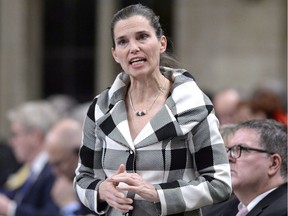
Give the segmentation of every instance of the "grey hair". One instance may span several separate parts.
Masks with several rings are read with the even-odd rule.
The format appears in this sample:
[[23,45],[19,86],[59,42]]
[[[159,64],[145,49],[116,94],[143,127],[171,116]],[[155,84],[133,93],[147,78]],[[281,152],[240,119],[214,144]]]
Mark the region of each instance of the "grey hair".
[[219,130],[222,137],[224,141],[225,146],[226,145],[225,141],[231,138],[235,132],[236,126],[236,124],[222,124],[221,126],[220,124]]
[[9,121],[12,122],[19,121],[23,126],[26,130],[37,130],[39,131],[44,135],[48,134],[47,133],[57,120],[57,115],[52,108],[50,104],[44,101],[31,101],[24,103],[15,108],[8,111],[7,116]]

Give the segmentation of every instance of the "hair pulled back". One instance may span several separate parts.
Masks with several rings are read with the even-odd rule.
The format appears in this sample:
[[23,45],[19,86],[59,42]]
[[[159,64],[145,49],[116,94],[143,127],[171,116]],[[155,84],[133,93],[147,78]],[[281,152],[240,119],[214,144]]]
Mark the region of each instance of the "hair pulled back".
[[112,38],[113,48],[115,48],[114,31],[115,26],[118,21],[122,20],[127,19],[133,16],[138,15],[145,17],[150,23],[151,25],[155,30],[157,38],[160,39],[163,34],[163,31],[161,25],[159,21],[159,16],[156,16],[154,12],[149,8],[140,4],[133,4],[135,5],[130,5],[116,12],[112,19],[111,24],[111,34]]
[[[137,15],[145,17],[149,22],[152,27],[154,28],[156,35],[156,36],[159,40],[163,34],[163,30],[159,20],[159,16],[156,16],[156,15],[153,10],[139,3],[137,4],[130,5],[122,9],[115,13],[112,19],[111,23],[111,27],[110,31],[111,31],[112,42],[112,46],[114,49],[116,45],[115,42],[115,38],[114,31],[116,23],[121,20],[127,19],[133,16],[137,16]],[[166,53],[162,53],[160,57],[160,65],[163,66],[171,67],[173,68],[178,67],[178,62],[171,56]]]

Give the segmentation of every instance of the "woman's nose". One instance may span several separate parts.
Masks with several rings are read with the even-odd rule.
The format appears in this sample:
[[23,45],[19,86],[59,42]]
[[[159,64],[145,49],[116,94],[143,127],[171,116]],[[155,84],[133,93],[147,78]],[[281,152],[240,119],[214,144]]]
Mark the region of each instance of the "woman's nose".
[[139,52],[140,50],[140,49],[137,43],[135,42],[131,42],[130,45],[130,52],[134,54],[135,53]]

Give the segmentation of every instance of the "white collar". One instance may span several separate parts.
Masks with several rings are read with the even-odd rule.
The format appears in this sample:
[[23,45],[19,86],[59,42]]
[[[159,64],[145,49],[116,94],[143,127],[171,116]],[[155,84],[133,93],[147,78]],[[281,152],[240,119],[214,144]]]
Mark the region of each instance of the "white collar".
[[34,160],[32,163],[31,167],[31,171],[32,171],[34,175],[35,173],[35,178],[37,178],[43,169],[46,164],[48,160],[48,156],[46,152],[41,152]]
[[[274,188],[273,188],[259,195],[252,200],[247,206],[248,212],[252,210],[260,201],[270,193],[276,189],[278,187]],[[244,206],[245,206],[244,204],[240,202],[238,206],[238,210],[240,207],[240,209]]]

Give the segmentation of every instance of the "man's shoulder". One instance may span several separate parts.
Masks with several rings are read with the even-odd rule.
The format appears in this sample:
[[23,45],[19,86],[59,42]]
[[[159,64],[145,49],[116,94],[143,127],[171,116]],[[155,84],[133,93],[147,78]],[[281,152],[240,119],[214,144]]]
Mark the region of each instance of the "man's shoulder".
[[215,204],[202,208],[202,210],[203,216],[216,216],[214,215],[221,216],[229,216],[234,215],[237,213],[238,209],[237,207],[239,203],[239,201],[235,195],[232,195],[229,199],[223,202]]
[[262,200],[251,210],[247,216],[263,215],[264,216],[274,215],[281,216],[287,215],[287,183],[285,183],[270,193]]

